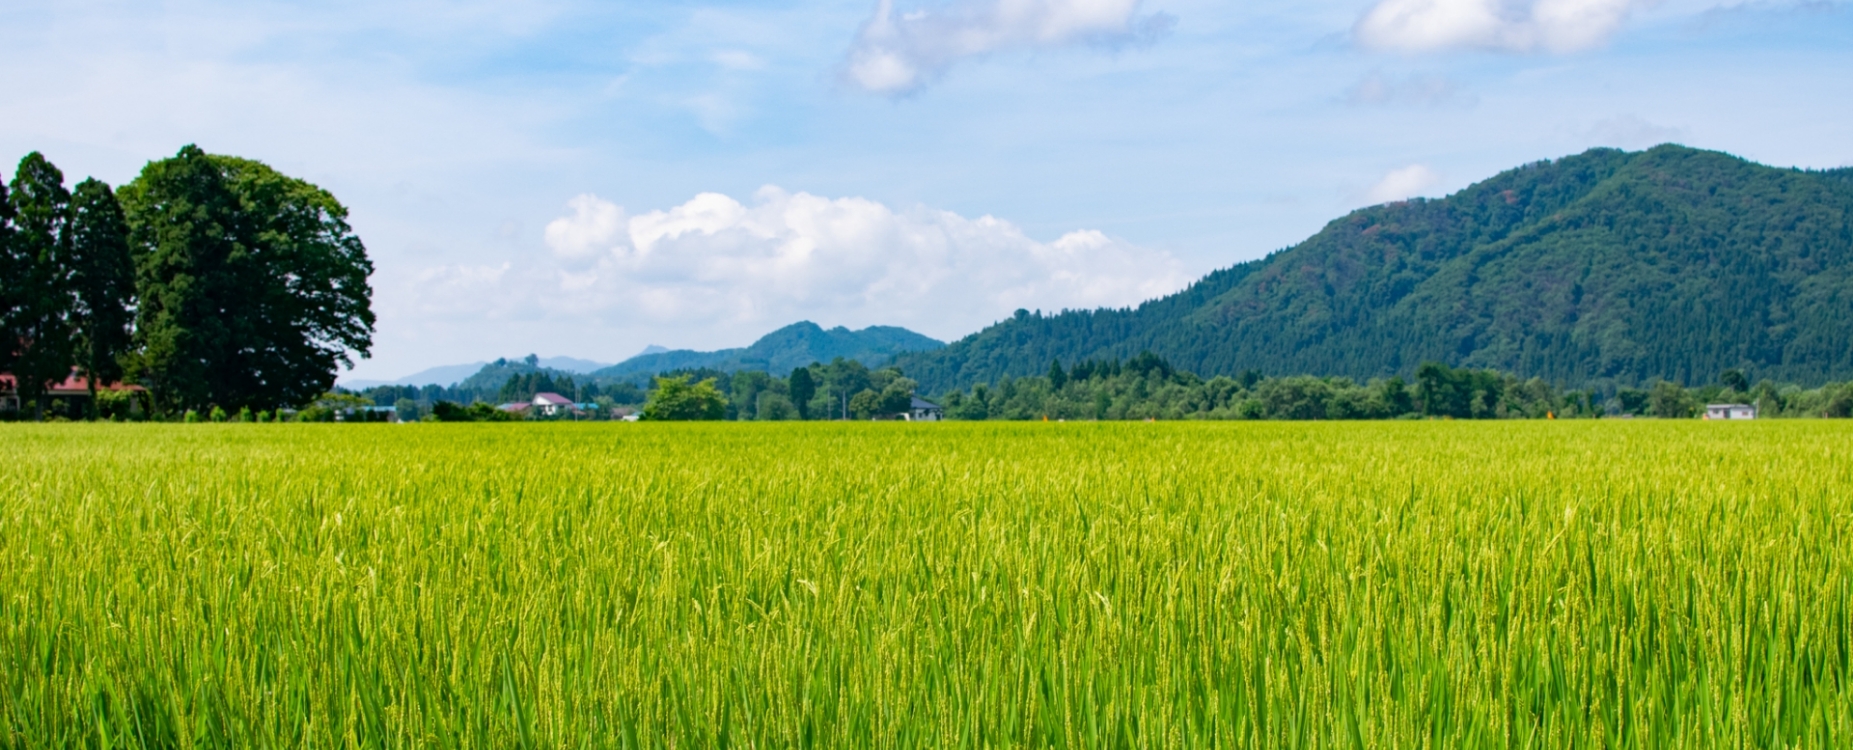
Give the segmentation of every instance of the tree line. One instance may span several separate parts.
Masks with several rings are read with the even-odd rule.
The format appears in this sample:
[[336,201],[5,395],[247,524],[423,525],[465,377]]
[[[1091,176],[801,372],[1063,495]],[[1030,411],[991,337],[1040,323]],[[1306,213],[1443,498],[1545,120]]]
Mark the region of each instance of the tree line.
[[[1423,364],[1412,379],[1393,377],[1359,382],[1349,378],[1300,375],[1268,377],[1255,370],[1204,379],[1148,351],[1128,359],[1087,360],[1065,367],[1056,359],[1042,376],[1003,379],[938,394],[934,402],[953,420],[1185,420],[1563,419],[1614,417],[1694,418],[1710,403],[1755,404],[1763,417],[1853,417],[1853,381],[1809,389],[1766,381],[1754,384],[1739,370],[1725,370],[1713,384],[1691,387],[1660,380],[1646,388],[1566,389],[1537,378],[1525,378],[1491,369],[1458,368],[1438,363]],[[861,420],[891,418],[908,411],[918,385],[894,365],[873,370],[851,359],[796,368],[786,378],[759,371],[678,370],[658,375],[650,390],[634,394],[645,420]],[[438,420],[504,420],[486,404],[437,406]],[[386,407],[389,387],[382,387],[373,401]]]
[[972,420],[1097,419],[1254,419],[1277,420],[1472,419],[1520,419],[1628,417],[1694,418],[1710,403],[1750,403],[1765,417],[1853,417],[1853,381],[1809,389],[1765,381],[1752,385],[1740,370],[1726,370],[1715,383],[1688,388],[1668,381],[1657,381],[1647,388],[1564,389],[1537,377],[1525,378],[1491,369],[1458,368],[1431,362],[1418,367],[1412,381],[1398,376],[1359,382],[1349,378],[1302,375],[1267,377],[1255,370],[1204,379],[1147,352],[1128,360],[1083,361],[1066,370],[1055,360],[1043,377],[1007,378],[941,396],[948,418]]
[[100,406],[131,406],[101,393],[99,388],[123,382],[139,385],[145,398],[133,407],[156,418],[187,413],[263,413],[308,405],[332,388],[337,367],[369,354],[373,324],[368,279],[373,269],[363,244],[347,223],[347,211],[329,192],[252,160],[211,154],[189,144],[172,157],[148,163],[136,178],[119,189],[90,177],[67,189],[63,173],[38,151],[21,159],[10,183],[0,180],[0,370],[12,375],[21,407],[41,419],[50,405],[48,390],[75,374],[87,379],[92,393],[80,416],[102,417]]

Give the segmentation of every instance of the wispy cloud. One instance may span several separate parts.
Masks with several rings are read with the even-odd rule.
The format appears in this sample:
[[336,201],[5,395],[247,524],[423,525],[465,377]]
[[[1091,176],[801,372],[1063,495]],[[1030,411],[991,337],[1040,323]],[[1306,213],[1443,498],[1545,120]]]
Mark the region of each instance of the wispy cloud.
[[1478,98],[1466,92],[1453,79],[1439,75],[1417,74],[1406,76],[1396,76],[1373,70],[1350,87],[1343,96],[1343,101],[1354,106],[1404,106],[1433,107],[1445,105],[1474,105]]
[[1064,47],[1079,44],[1114,46],[1150,42],[1169,32],[1176,20],[1166,13],[1140,14],[1141,0],[964,0],[954,4],[897,11],[892,0],[880,0],[873,16],[862,27],[843,64],[842,76],[849,85],[874,93],[906,94],[929,84],[960,60],[1011,50]]
[[1606,43],[1635,12],[1655,5],[1659,0],[1379,0],[1357,23],[1352,31],[1356,42],[1369,49],[1407,53],[1423,53],[1452,50],[1473,49],[1518,53],[1567,53],[1590,49]]

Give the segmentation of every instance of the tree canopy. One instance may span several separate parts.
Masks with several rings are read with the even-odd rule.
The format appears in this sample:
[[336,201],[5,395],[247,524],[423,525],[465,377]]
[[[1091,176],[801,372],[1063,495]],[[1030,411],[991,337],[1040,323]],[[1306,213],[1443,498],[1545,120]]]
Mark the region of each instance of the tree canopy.
[[7,196],[12,229],[6,238],[5,284],[8,305],[3,314],[5,348],[11,350],[2,363],[14,374],[20,399],[42,410],[47,388],[70,375],[73,353],[72,330],[69,221],[71,196],[63,185],[63,174],[37,151],[22,158]]
[[711,378],[691,384],[686,376],[659,377],[656,382],[657,387],[644,406],[641,418],[652,421],[711,421],[725,418],[726,400],[716,387],[716,380]]
[[139,297],[135,374],[170,409],[221,407],[262,409],[304,405],[331,389],[337,365],[352,365],[350,354],[369,355],[373,322],[367,278],[373,270],[363,245],[346,222],[347,210],[328,192],[255,161],[211,154],[189,145],[172,158],[149,163],[138,178],[118,191],[128,222]]

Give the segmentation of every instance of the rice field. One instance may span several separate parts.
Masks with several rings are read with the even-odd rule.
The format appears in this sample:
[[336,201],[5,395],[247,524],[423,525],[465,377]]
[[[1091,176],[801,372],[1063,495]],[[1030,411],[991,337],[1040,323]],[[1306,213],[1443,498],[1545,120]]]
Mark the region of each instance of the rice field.
[[1493,747],[1845,747],[1853,744],[1853,426],[1828,421],[1741,422],[1541,422],[1029,424],[12,425],[0,433],[0,747],[714,747]]

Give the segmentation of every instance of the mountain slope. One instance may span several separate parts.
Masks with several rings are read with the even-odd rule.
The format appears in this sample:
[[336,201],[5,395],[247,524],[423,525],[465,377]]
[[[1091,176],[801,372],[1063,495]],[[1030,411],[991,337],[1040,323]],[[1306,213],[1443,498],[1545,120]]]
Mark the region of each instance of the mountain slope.
[[872,367],[885,363],[899,353],[930,350],[942,347],[944,343],[899,327],[875,326],[855,331],[840,327],[827,330],[806,320],[772,332],[747,347],[708,352],[679,350],[640,355],[592,374],[600,380],[640,380],[665,371],[706,368],[724,371],[759,370],[780,374],[816,362],[829,362],[838,357],[855,360]]
[[1576,385],[1634,384],[1662,378],[1690,383],[1707,382],[1725,368],[1740,367],[1755,377],[1815,384],[1853,372],[1853,288],[1853,170],[1811,172],[1764,167],[1728,155],[1669,145],[1634,153],[1604,149],[1511,170],[1440,200],[1416,200],[1356,210],[1295,247],[1209,275],[1177,294],[1129,309],[1018,316],[934,352],[906,355],[895,362],[930,391],[1047,371],[1050,360],[1125,358],[1147,349],[1199,374],[1230,374],[1252,368],[1271,374],[1305,373],[1363,378],[1411,373],[1423,361],[1502,369]]

